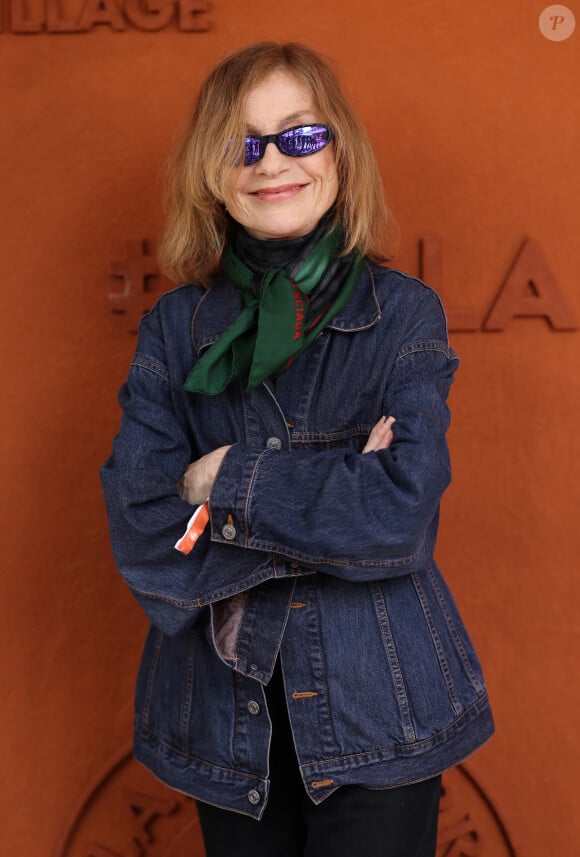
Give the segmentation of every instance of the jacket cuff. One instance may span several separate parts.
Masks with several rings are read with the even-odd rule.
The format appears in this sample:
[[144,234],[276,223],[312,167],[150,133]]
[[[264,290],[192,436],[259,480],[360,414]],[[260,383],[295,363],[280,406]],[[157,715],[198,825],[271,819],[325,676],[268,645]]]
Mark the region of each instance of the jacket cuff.
[[234,444],[224,458],[213,485],[210,497],[210,532],[212,541],[242,547],[249,547],[249,533],[247,516],[249,494],[256,465],[263,452],[262,450],[250,450],[245,444]]

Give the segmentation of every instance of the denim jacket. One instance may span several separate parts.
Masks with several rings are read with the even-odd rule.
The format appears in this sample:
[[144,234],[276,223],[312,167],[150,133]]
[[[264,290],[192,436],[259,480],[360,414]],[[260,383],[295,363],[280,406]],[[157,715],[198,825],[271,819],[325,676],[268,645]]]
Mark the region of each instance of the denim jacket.
[[[433,559],[441,495],[451,479],[445,434],[450,420],[446,400],[458,359],[449,346],[444,313],[437,295],[427,285],[401,272],[368,264],[350,302],[274,385],[268,380],[249,393],[242,378],[214,397],[186,392],[181,387],[194,362],[241,311],[241,298],[235,286],[219,275],[211,291],[187,284],[165,294],[141,321],[136,353],[119,398],[123,412],[121,428],[101,475],[108,509],[113,550],[118,568],[151,622],[136,686],[135,756],[170,786],[210,803],[260,818],[268,801],[270,723],[264,690],[279,656],[295,746],[306,791],[315,804],[346,783],[384,789],[436,775],[466,757],[493,734],[493,723],[480,666],[450,593]],[[218,447],[231,444],[211,491],[209,525],[189,556],[173,548],[194,510],[179,497],[176,485],[190,461]],[[370,431],[381,415],[395,416],[394,440],[388,450],[360,454]]]

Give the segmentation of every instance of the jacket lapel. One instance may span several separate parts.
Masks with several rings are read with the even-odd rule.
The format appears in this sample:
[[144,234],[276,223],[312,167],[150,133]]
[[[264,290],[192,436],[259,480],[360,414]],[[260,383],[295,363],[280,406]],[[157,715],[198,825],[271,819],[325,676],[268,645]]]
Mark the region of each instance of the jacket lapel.
[[239,289],[221,274],[216,277],[212,286],[203,296],[199,302],[193,314],[192,321],[192,338],[195,349],[198,355],[217,340],[226,329],[239,315],[243,308],[243,300]]

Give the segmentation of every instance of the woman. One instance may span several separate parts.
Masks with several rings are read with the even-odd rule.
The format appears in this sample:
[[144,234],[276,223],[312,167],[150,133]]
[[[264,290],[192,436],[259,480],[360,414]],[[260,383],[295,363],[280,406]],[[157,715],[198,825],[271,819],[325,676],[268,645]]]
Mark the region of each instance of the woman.
[[[361,126],[323,59],[304,45],[263,43],[242,50],[217,65],[204,84],[174,163],[169,223],[162,250],[167,269],[189,284],[164,295],[141,323],[137,351],[119,399],[124,412],[120,432],[102,474],[117,565],[151,621],[137,686],[135,756],[164,781],[196,798],[208,855],[423,857],[434,854],[441,772],[466,757],[492,734],[493,724],[480,667],[452,599],[433,560],[441,494],[449,482],[446,398],[458,360],[448,345],[445,319],[438,297],[421,281],[379,265],[387,215],[375,158]],[[209,515],[189,523],[193,509]]]

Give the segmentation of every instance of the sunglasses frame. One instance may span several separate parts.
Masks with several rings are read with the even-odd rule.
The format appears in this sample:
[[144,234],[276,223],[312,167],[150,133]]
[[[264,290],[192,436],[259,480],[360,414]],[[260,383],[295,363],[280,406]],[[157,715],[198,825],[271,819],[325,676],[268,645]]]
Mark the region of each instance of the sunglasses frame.
[[[259,156],[253,160],[249,161],[246,160],[246,149],[244,149],[244,166],[252,165],[260,161],[264,156],[268,143],[273,142],[279,151],[283,154],[289,157],[305,157],[322,151],[331,141],[335,136],[330,126],[320,123],[308,123],[287,128],[276,134],[260,136],[254,135],[246,135],[245,140],[245,146],[248,140],[259,141]],[[312,151],[290,154],[283,149],[280,144],[280,139],[291,132],[306,128],[315,129],[322,129],[326,131],[328,135],[328,139],[318,148]]]

